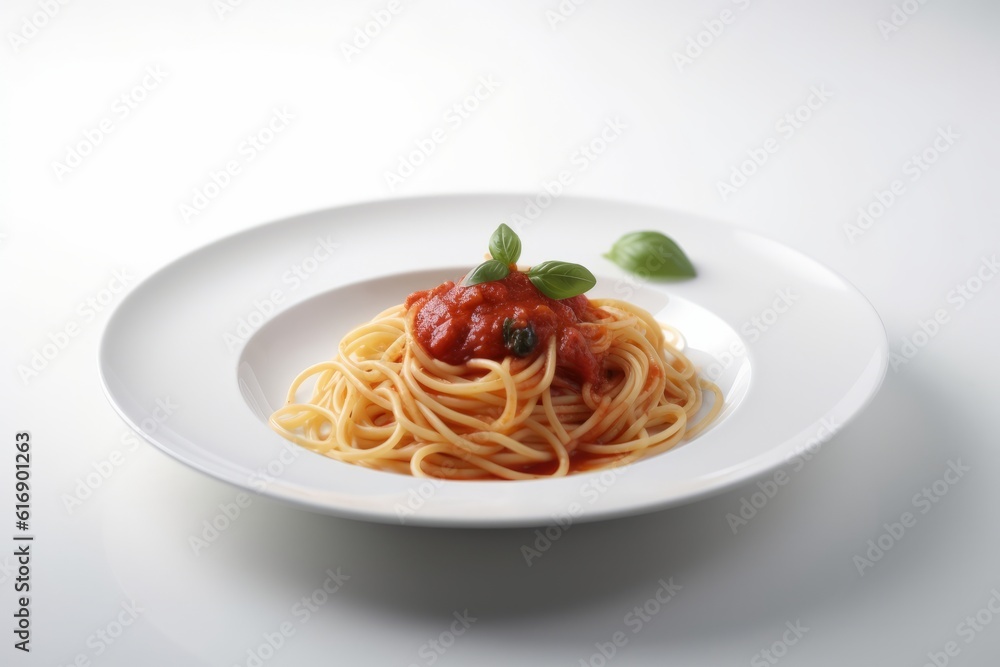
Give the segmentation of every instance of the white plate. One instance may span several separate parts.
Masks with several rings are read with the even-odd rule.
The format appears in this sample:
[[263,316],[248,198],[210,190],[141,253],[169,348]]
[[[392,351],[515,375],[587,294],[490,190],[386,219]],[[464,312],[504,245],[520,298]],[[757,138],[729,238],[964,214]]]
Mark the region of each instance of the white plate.
[[[109,400],[125,421],[169,455],[220,480],[315,510],[365,520],[451,526],[510,526],[593,520],[654,510],[701,498],[766,472],[819,445],[871,400],[885,373],[888,350],[884,329],[872,306],[851,285],[822,265],[780,244],[722,224],[649,207],[570,197],[560,199],[531,220],[526,217],[529,198],[511,195],[426,197],[370,203],[314,213],[244,231],[183,257],[144,281],[122,301],[107,325],[100,351],[100,371]],[[311,363],[331,357],[342,334],[410,293],[460,276],[482,258],[490,233],[505,220],[521,234],[525,264],[554,259],[584,263],[599,279],[590,295],[624,298],[646,308],[684,333],[691,355],[725,392],[726,410],[711,429],[671,451],[618,470],[533,481],[435,482],[348,465],[289,444],[264,423],[296,374]],[[601,256],[621,234],[655,228],[678,240],[698,270],[696,280],[650,283],[631,277]]]

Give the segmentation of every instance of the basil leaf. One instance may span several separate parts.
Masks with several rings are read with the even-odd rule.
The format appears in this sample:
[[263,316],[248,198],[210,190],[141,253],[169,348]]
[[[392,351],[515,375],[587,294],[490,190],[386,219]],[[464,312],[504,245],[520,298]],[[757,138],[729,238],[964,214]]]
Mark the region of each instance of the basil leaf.
[[521,253],[521,241],[515,232],[505,223],[501,223],[492,236],[489,243],[489,250],[492,257],[497,260],[507,265],[514,264],[518,261]]
[[643,231],[625,234],[612,246],[611,251],[604,256],[626,270],[645,277],[666,278],[682,278],[693,277],[697,274],[689,259],[674,241],[662,233],[654,231]]
[[503,324],[503,336],[505,347],[519,357],[523,357],[527,356],[533,352],[537,345],[537,336],[531,323],[527,323],[524,327],[515,328],[515,320],[511,318],[506,318]]
[[484,262],[471,271],[463,281],[464,286],[469,286],[485,282],[500,280],[506,277],[509,273],[509,268],[506,264],[496,259],[491,259]]
[[556,261],[547,261],[532,267],[528,272],[528,277],[535,286],[547,296],[553,299],[561,299],[568,298],[582,294],[596,285],[596,279],[589,270],[578,264]]

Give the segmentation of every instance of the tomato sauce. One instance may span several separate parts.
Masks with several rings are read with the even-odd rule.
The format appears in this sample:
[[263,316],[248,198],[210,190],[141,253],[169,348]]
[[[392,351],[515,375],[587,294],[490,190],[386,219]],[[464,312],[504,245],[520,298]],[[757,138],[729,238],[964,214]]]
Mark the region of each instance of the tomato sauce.
[[505,344],[504,321],[514,328],[532,327],[538,342],[525,358],[532,359],[545,352],[551,338],[555,337],[557,344],[557,371],[561,376],[574,381],[598,383],[601,378],[602,361],[591,351],[590,338],[600,332],[590,328],[580,328],[581,323],[598,321],[599,317],[585,295],[558,300],[549,298],[532,284],[526,273],[513,270],[505,279],[468,286],[461,286],[449,281],[429,290],[414,292],[407,297],[405,304],[406,309],[415,308],[414,321],[415,337],[423,349],[434,358],[449,364],[460,365],[475,357],[499,361],[513,353]]

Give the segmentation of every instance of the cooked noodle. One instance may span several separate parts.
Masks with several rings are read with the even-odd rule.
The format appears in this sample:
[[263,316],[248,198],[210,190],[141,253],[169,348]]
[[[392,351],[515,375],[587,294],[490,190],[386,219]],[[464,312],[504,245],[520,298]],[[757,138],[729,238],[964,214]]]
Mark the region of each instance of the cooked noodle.
[[[662,328],[646,311],[619,300],[591,299],[600,320],[578,324],[582,328],[592,327],[591,349],[603,359],[604,380],[597,385],[572,381],[557,373],[557,341],[551,336],[543,351],[530,360],[507,355],[502,361],[471,359],[463,365],[451,365],[430,357],[413,336],[413,314],[400,305],[387,310],[345,336],[334,359],[310,366],[295,379],[287,393],[287,404],[272,415],[270,425],[288,440],[332,458],[380,470],[451,479],[532,479],[615,466],[665,451],[700,432],[717,417],[724,399],[717,385],[699,377],[693,364],[683,353],[680,335]],[[309,402],[297,402],[296,394],[309,381],[315,382]],[[712,394],[710,410],[696,423],[691,422],[701,410],[705,391]]]

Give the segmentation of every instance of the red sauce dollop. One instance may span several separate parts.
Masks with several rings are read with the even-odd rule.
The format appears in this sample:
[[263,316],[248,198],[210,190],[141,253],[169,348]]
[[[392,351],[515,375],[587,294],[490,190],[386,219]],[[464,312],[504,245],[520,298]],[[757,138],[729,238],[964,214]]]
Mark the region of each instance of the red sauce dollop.
[[518,328],[531,324],[539,341],[528,358],[532,359],[545,352],[552,337],[557,340],[557,372],[565,378],[582,382],[598,383],[601,378],[601,360],[591,351],[590,338],[600,332],[592,328],[581,328],[580,323],[598,321],[600,317],[585,295],[558,300],[549,298],[535,287],[524,272],[513,270],[505,279],[468,286],[461,286],[449,281],[429,290],[414,292],[407,297],[404,306],[412,311],[416,339],[423,349],[434,358],[449,364],[460,365],[473,358],[483,358],[499,361],[513,353],[504,346],[503,322],[510,317]]

